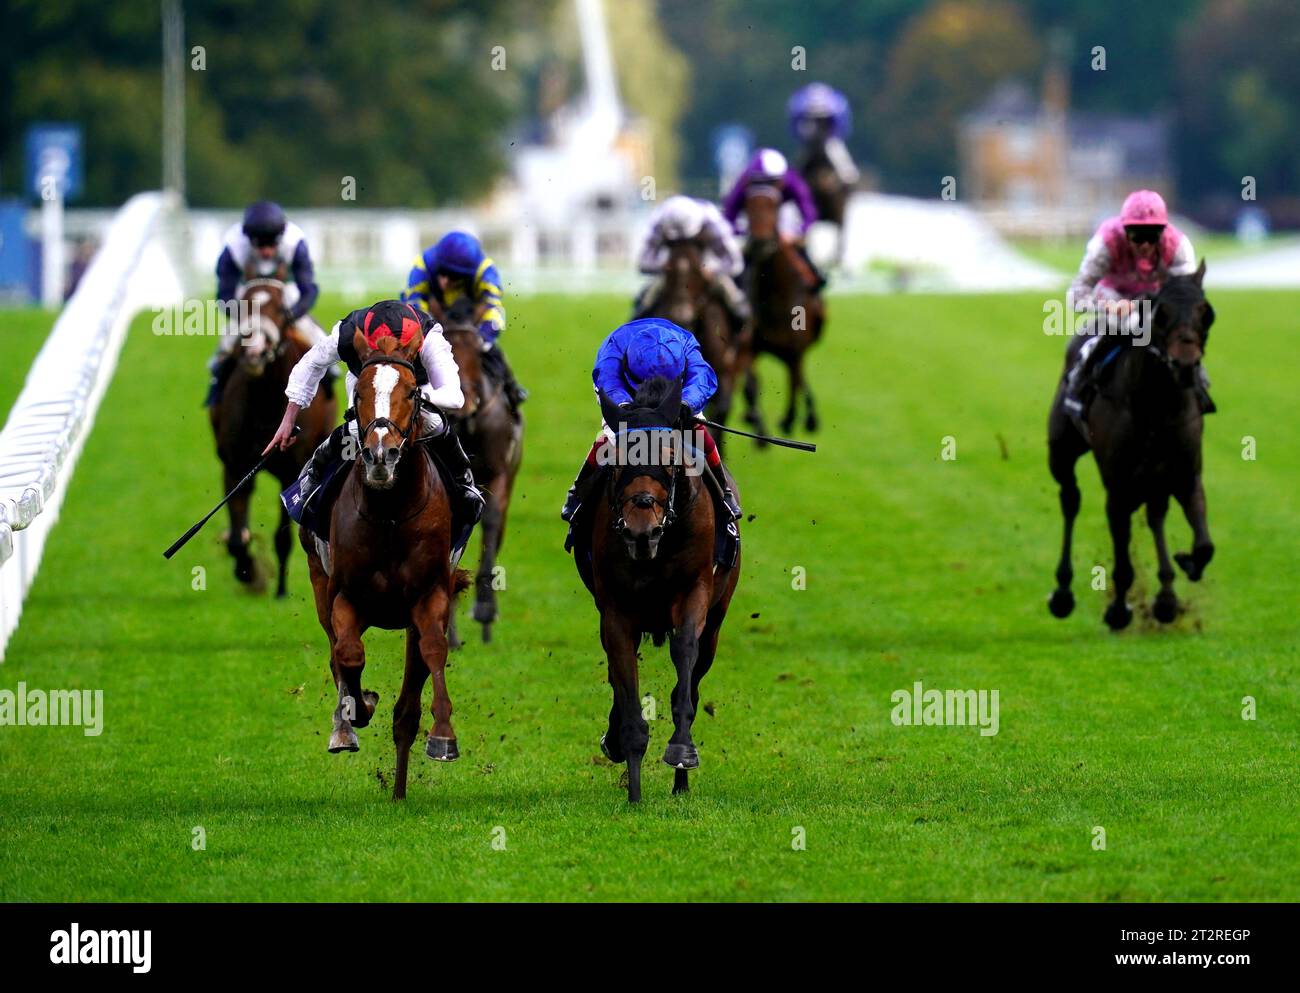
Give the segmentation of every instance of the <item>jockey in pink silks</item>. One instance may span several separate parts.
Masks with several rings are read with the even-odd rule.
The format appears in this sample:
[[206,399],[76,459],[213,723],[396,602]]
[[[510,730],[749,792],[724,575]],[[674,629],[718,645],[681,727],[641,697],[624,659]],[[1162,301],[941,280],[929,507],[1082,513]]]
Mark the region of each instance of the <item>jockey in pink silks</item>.
[[[1165,200],[1155,191],[1139,190],[1126,197],[1119,215],[1105,220],[1088,242],[1081,264],[1068,292],[1075,311],[1096,311],[1097,316],[1071,347],[1073,362],[1067,377],[1066,408],[1073,414],[1081,417],[1090,397],[1092,376],[1121,343],[1103,333],[1110,324],[1130,331],[1140,317],[1139,298],[1154,296],[1170,276],[1192,275],[1198,266],[1190,239],[1169,221]],[[1198,367],[1198,395],[1206,414],[1215,409],[1208,392],[1209,381],[1202,367]]]

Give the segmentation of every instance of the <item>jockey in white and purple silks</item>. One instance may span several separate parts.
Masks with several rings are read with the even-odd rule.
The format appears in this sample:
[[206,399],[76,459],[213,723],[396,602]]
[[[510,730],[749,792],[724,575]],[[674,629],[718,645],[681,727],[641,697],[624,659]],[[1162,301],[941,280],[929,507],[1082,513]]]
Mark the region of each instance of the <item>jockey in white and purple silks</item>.
[[700,250],[703,274],[739,325],[750,317],[749,303],[744,291],[734,282],[744,268],[743,254],[731,226],[714,203],[674,194],[653,212],[638,260],[638,271],[655,278],[639,293],[634,306],[634,318],[645,317],[654,310],[665,283],[664,274],[672,242],[693,241]]
[[789,217],[789,213],[783,210],[777,224],[782,240],[794,244],[814,275],[816,285],[811,288],[815,292],[825,285],[825,279],[808,256],[802,240],[808,229],[818,218],[811,192],[804,179],[797,171],[790,168],[784,155],[775,149],[763,148],[756,152],[725,198],[723,204],[723,216],[738,231],[737,222],[743,209],[747,192],[752,185],[760,184],[775,187],[781,195],[781,204],[792,203],[797,207],[798,220]]
[[[1120,327],[1131,328],[1130,322],[1138,319],[1136,303],[1143,296],[1155,296],[1168,277],[1191,275],[1197,270],[1196,257],[1190,239],[1169,221],[1166,203],[1157,191],[1139,190],[1126,197],[1120,214],[1103,222],[1089,241],[1079,269],[1068,292],[1075,311],[1098,311],[1098,319],[1108,315],[1122,322]],[[1103,320],[1093,319],[1087,330],[1067,379],[1066,406],[1074,413],[1081,414],[1088,398],[1079,395],[1096,368],[1114,351],[1119,341],[1102,344],[1107,335],[1099,334]],[[1208,381],[1203,368],[1198,366],[1198,394],[1207,413],[1215,408],[1208,394]]]
[[847,98],[839,91],[824,83],[814,82],[799,89],[791,97],[786,107],[792,134],[803,145],[805,161],[820,146],[842,184],[852,187],[858,183],[860,174],[845,144],[851,129],[851,112]]

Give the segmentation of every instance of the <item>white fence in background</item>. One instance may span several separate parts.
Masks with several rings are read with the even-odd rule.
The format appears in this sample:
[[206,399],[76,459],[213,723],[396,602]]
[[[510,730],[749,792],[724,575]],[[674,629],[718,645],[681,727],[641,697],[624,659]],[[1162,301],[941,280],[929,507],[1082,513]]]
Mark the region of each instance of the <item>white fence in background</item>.
[[142,307],[171,304],[182,296],[168,244],[166,227],[174,204],[165,194],[147,193],[131,198],[103,228],[101,245],[72,298],[67,302],[28,374],[25,384],[0,434],[0,662],[19,619],[24,599],[36,573],[47,537],[56,521],[72,472],[116,364],[130,318]]

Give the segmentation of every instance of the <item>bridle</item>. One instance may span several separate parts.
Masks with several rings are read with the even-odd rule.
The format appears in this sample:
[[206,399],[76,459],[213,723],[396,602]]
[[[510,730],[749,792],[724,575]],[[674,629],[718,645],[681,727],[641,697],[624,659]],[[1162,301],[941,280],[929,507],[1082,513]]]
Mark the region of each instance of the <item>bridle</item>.
[[[373,429],[380,427],[389,428],[401,438],[401,442],[398,446],[398,459],[405,445],[410,439],[420,421],[420,416],[427,403],[419,387],[417,377],[417,384],[414,390],[413,411],[405,430],[388,417],[375,417],[358,431],[363,446],[362,457],[364,461],[368,450],[364,446],[366,438]],[[402,358],[388,355],[374,355],[361,364],[362,371],[371,366],[378,365],[395,365],[409,370],[413,376],[418,376],[414,364]],[[355,406],[349,413],[352,419],[356,418]]]
[[[649,496],[654,506],[661,509],[661,515],[656,524],[659,537],[676,522],[677,514],[675,506],[678,478],[681,472],[661,467],[624,466],[619,474],[614,477],[614,486],[610,501],[610,508],[613,516],[612,525],[614,531],[621,537],[626,537],[628,526],[623,515],[624,506],[640,497]],[[619,483],[627,473],[635,470],[639,475],[660,476],[667,476],[667,497],[662,501],[646,491],[642,490],[620,497],[621,487]],[[669,430],[667,429],[638,429],[642,430]],[[657,471],[640,471],[644,469],[652,469]]]

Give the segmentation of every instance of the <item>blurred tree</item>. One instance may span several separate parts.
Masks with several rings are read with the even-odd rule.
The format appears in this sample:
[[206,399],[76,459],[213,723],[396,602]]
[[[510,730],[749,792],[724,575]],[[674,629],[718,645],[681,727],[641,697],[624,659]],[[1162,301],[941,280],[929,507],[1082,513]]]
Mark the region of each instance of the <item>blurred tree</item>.
[[1300,143],[1294,134],[1300,115],[1300,24],[1294,0],[1210,0],[1182,34],[1179,50],[1180,115],[1179,158],[1188,192],[1199,197],[1240,202],[1243,177],[1254,176],[1260,200],[1300,196]]
[[[188,8],[185,47],[204,46],[206,68],[187,70],[187,162],[191,202],[231,207],[263,195],[292,204],[339,204],[344,176],[355,177],[358,205],[423,206],[468,199],[486,193],[505,166],[505,131],[523,104],[522,78],[528,69],[514,40],[548,14],[553,3],[529,4],[522,0],[419,0],[407,3],[342,4],[319,0],[217,0]],[[33,119],[64,119],[82,122],[87,134],[87,204],[111,204],[159,182],[160,72],[160,16],[158,3],[103,4],[89,0],[10,0],[0,58],[0,137],[7,187],[15,189],[21,172],[21,133]],[[506,62],[503,69],[492,68],[496,45]]]
[[994,85],[1009,76],[1031,80],[1040,66],[1040,44],[1019,8],[1000,0],[941,0],[908,22],[889,57],[886,79],[880,101],[882,121],[890,136],[889,142],[882,144],[882,163],[890,172],[897,190],[929,196],[937,195],[944,177],[957,175],[956,129],[961,116],[983,100]]

